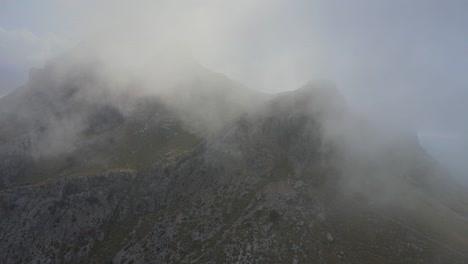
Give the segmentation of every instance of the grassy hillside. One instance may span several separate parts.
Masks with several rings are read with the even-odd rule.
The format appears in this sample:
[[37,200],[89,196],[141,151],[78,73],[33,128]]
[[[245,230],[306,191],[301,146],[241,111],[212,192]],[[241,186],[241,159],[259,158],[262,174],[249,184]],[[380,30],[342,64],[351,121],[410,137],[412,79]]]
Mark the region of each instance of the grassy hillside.
[[160,107],[155,104],[145,104],[135,111],[130,118],[126,118],[124,122],[100,132],[86,131],[86,140],[71,153],[40,157],[33,160],[22,178],[18,179],[17,184],[35,184],[46,180],[77,175],[91,175],[117,169],[124,169],[145,170],[164,158],[170,160],[194,148],[199,141],[198,137],[193,133],[189,132],[181,126],[180,122],[172,118]]

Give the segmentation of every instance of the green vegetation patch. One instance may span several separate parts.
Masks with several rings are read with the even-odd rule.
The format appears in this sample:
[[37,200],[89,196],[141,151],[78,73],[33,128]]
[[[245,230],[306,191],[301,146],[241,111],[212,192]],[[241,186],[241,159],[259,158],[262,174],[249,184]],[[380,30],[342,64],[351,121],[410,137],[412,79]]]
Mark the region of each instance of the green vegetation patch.
[[59,155],[51,157],[45,157],[36,159],[27,168],[23,176],[17,180],[17,184],[21,185],[28,184],[36,184],[51,179],[62,177],[67,177],[77,175],[91,175],[100,174],[114,170],[134,170],[141,171],[149,168],[156,163],[164,159],[166,163],[170,163],[180,156],[190,151],[198,144],[199,140],[197,136],[186,131],[178,123],[170,124],[163,128],[156,124],[150,125],[137,120],[128,122],[124,124],[100,138],[96,139],[72,153],[67,155]]

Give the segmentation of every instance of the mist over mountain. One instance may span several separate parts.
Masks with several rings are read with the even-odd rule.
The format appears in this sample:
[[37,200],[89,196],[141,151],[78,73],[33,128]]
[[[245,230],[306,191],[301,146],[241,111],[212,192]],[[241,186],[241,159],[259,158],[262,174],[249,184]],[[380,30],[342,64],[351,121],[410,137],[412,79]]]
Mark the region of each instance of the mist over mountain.
[[42,68],[31,71],[28,82],[0,100],[0,259],[2,263],[467,263],[468,229],[468,191],[420,146],[417,135],[357,113],[331,81],[312,81],[293,91],[274,94],[261,93],[204,67],[177,47],[164,48],[130,66],[126,58],[114,56],[119,50],[98,51],[85,45],[51,60]]

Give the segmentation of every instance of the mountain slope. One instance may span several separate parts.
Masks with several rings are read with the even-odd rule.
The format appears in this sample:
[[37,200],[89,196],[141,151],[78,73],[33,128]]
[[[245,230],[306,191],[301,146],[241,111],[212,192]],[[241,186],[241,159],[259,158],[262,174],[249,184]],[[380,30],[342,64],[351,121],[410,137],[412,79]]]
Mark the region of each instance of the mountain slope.
[[21,184],[37,183],[52,178],[80,173],[94,173],[114,169],[147,169],[166,154],[171,152],[170,156],[177,156],[194,147],[201,137],[214,131],[246,111],[253,108],[261,95],[248,89],[220,74],[213,73],[191,61],[184,67],[172,71],[180,75],[178,80],[170,83],[161,79],[146,81],[135,81],[128,76],[129,81],[116,83],[109,80],[110,77],[102,73],[102,66],[99,61],[74,62],[71,54],[50,62],[45,69],[33,71],[29,83],[0,100],[0,123],[4,124],[0,131],[0,189]]
[[[55,153],[35,154],[31,138],[43,138],[41,132],[27,121],[15,123],[14,129],[25,126],[36,131],[17,135],[29,142],[22,147],[17,138],[5,140],[2,146],[2,157],[18,156],[19,164],[3,158],[1,170],[4,186],[0,193],[0,261],[7,263],[251,263],[466,263],[468,259],[464,251],[468,245],[468,193],[453,180],[420,148],[416,137],[392,131],[354,115],[336,89],[312,83],[294,91],[271,96],[264,96],[251,92],[220,75],[212,74],[198,67],[194,78],[172,87],[172,93],[158,93],[116,102],[93,94],[93,105],[84,104],[80,95],[62,102],[63,108],[60,112],[54,99],[50,112],[67,117],[86,109],[84,126],[78,129],[79,148],[60,149]],[[45,128],[42,133],[49,136],[50,128]],[[237,102],[239,98],[248,98],[248,102]],[[42,109],[43,101],[37,101],[38,109]],[[32,118],[41,124],[42,116]],[[25,95],[18,95],[18,101],[25,100]]]

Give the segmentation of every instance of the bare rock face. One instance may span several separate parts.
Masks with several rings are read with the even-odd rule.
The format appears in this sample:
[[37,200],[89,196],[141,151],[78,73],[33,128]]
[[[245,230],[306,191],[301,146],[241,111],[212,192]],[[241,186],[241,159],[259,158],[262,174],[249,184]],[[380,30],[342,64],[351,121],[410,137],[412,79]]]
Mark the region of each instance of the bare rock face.
[[36,186],[13,187],[1,192],[0,197],[3,207],[1,230],[1,244],[2,258],[5,263],[30,262],[28,263],[57,262],[80,262],[86,260],[94,244],[102,233],[102,228],[107,223],[120,216],[115,210],[128,193],[128,185],[136,175],[129,172],[121,171],[88,177],[84,176],[44,183]]
[[[246,113],[223,106],[223,115],[210,114],[218,117],[217,128],[205,132],[183,122],[187,117],[202,118],[205,111],[187,115],[187,108],[176,109],[159,100],[145,100],[126,110],[111,104],[93,104],[83,121],[87,129],[82,129],[83,139],[79,148],[53,158],[30,155],[31,139],[37,139],[47,130],[35,127],[32,135],[2,141],[0,148],[0,262],[5,263],[467,263],[468,231],[466,220],[468,201],[466,190],[456,185],[419,146],[413,137],[383,132],[376,125],[363,122],[352,114],[336,89],[311,83],[298,90],[267,98]],[[81,101],[72,98],[81,92],[74,89],[60,95],[66,101],[60,106],[68,110],[56,116],[58,121],[80,107]],[[224,78],[212,75],[210,83],[222,86]],[[208,126],[209,117],[198,123]],[[211,102],[208,110],[215,109],[216,103]],[[223,104],[230,104],[230,98],[222,100]],[[223,92],[218,92],[215,98],[223,97]],[[76,104],[71,109],[68,102]]]

